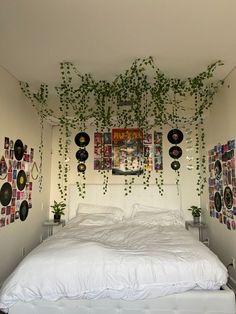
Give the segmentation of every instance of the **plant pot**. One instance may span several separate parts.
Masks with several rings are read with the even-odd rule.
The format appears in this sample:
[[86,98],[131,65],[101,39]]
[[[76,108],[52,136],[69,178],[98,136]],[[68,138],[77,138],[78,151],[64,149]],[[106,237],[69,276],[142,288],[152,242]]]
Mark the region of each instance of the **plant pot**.
[[193,218],[193,222],[196,224],[200,223],[200,216],[198,217],[194,216]]
[[54,214],[54,222],[60,222],[61,216],[60,214]]

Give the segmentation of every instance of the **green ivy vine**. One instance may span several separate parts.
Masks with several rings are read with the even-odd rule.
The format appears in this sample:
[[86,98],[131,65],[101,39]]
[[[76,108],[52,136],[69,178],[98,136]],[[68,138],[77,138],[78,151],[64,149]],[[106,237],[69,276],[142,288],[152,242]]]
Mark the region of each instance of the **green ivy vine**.
[[[118,74],[113,81],[95,80],[91,74],[82,74],[72,62],[60,62],[61,84],[55,88],[60,103],[58,116],[60,137],[59,139],[58,186],[61,196],[65,200],[67,196],[67,190],[69,166],[65,161],[68,156],[70,145],[69,137],[73,130],[84,131],[88,128],[88,121],[94,124],[98,132],[108,131],[115,127],[121,128],[136,127],[141,128],[146,132],[154,128],[161,130],[166,125],[172,128],[182,128],[186,125],[194,126],[196,133],[196,146],[195,151],[197,156],[202,149],[202,157],[197,157],[196,164],[198,176],[197,185],[197,191],[199,195],[203,192],[203,188],[206,181],[206,157],[204,153],[205,145],[205,139],[203,119],[204,113],[212,106],[214,97],[219,88],[223,84],[223,80],[215,81],[211,80],[217,67],[224,65],[220,60],[208,66],[206,70],[192,78],[181,79],[168,77],[156,66],[152,57],[137,58],[124,73]],[[40,117],[41,132],[40,151],[40,173],[42,173],[42,158],[44,121],[47,116],[57,115],[47,106],[48,92],[48,85],[42,84],[37,92],[32,92],[28,83],[20,82],[21,88],[25,96],[29,98],[36,109]],[[143,179],[144,187],[148,189],[151,173],[156,173],[155,180],[159,193],[163,195],[163,170],[149,172],[144,166]],[[85,195],[85,173],[78,175],[77,185],[81,195]],[[106,193],[108,184],[108,171],[104,169],[100,171],[103,178],[104,193]],[[131,187],[135,180],[124,177],[125,193],[130,193]],[[192,106],[189,111],[184,105],[187,100],[192,102]],[[177,181],[179,182],[179,170]]]

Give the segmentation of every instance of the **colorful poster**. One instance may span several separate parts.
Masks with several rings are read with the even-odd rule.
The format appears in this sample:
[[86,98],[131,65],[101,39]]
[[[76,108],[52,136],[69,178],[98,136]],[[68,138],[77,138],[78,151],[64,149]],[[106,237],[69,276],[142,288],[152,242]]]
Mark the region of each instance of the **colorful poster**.
[[155,170],[162,170],[163,168],[163,162],[162,145],[162,133],[160,132],[154,131],[154,166]]
[[94,133],[94,170],[111,170],[112,168],[112,149],[111,134],[110,132],[100,133],[102,132],[98,132]]
[[113,157],[112,174],[117,175],[140,175],[143,171],[143,130],[136,128],[123,128],[119,129],[112,129],[112,139]]
[[236,217],[236,187],[235,164],[235,159],[234,155],[235,145],[235,140],[231,140],[223,145],[219,144],[209,151],[208,156],[209,178],[208,182],[209,196],[209,204],[210,216],[219,220],[219,222],[226,225],[229,230],[235,230],[236,228],[235,215]]

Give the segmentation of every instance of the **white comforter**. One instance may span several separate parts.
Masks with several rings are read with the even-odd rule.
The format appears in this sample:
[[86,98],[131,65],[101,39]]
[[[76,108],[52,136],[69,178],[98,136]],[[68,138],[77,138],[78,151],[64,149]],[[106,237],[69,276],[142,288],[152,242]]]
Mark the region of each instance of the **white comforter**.
[[186,291],[192,289],[219,289],[227,280],[227,272],[224,266],[214,254],[201,243],[194,239],[183,227],[175,226],[162,227],[154,226],[129,225],[125,222],[106,226],[78,226],[77,222],[72,221],[60,232],[45,241],[28,255],[21,263],[5,283],[0,293],[0,308],[4,309],[8,308],[18,301],[30,301],[41,298],[48,300],[56,300],[60,298],[117,298],[132,300],[157,297]]

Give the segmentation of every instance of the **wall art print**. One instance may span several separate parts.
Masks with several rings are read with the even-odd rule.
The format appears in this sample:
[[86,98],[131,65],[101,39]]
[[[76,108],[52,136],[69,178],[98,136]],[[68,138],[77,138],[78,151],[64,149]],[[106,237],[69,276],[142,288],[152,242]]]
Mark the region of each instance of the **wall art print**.
[[1,181],[0,190],[0,227],[3,227],[19,219],[23,221],[27,218],[29,210],[32,206],[32,191],[31,170],[34,159],[34,149],[30,148],[19,139],[14,142],[11,138],[6,137],[4,138],[3,153],[0,162],[0,177]]
[[98,132],[94,133],[94,170],[111,170],[112,168],[112,146],[111,133],[109,132],[101,133],[103,132]]
[[235,158],[234,154],[235,150],[235,140],[230,140],[225,144],[221,145],[221,144],[216,145],[213,149],[209,150],[208,156],[209,168],[209,204],[210,216],[217,219],[221,223],[225,225],[230,230],[236,230],[236,223],[235,219],[236,213],[236,187],[235,164]]
[[112,132],[113,161],[112,174],[117,175],[140,175],[143,171],[143,130],[138,128],[123,128],[125,129],[119,128],[121,129],[113,129]]
[[[94,170],[112,170],[115,160],[115,164],[118,168],[120,167],[119,162],[120,159],[117,156],[118,152],[123,156],[121,160],[125,159],[126,153],[132,151],[126,148],[126,152],[121,153],[121,148],[119,147],[113,148],[112,133],[108,132],[103,133],[101,132],[95,132],[94,135]],[[157,171],[163,169],[163,163],[162,140],[162,133],[160,132],[154,131],[154,133],[143,133],[143,151],[139,150],[140,160],[142,164],[142,168],[148,171],[152,171],[154,169]],[[121,136],[122,132],[127,129],[116,129],[115,132]],[[119,170],[113,170],[113,174],[125,174]],[[138,129],[128,129],[130,130],[140,130]],[[117,154],[114,154],[115,149]],[[128,172],[124,173],[128,175]],[[117,130],[122,130],[118,132]],[[118,146],[121,144],[119,142]]]

